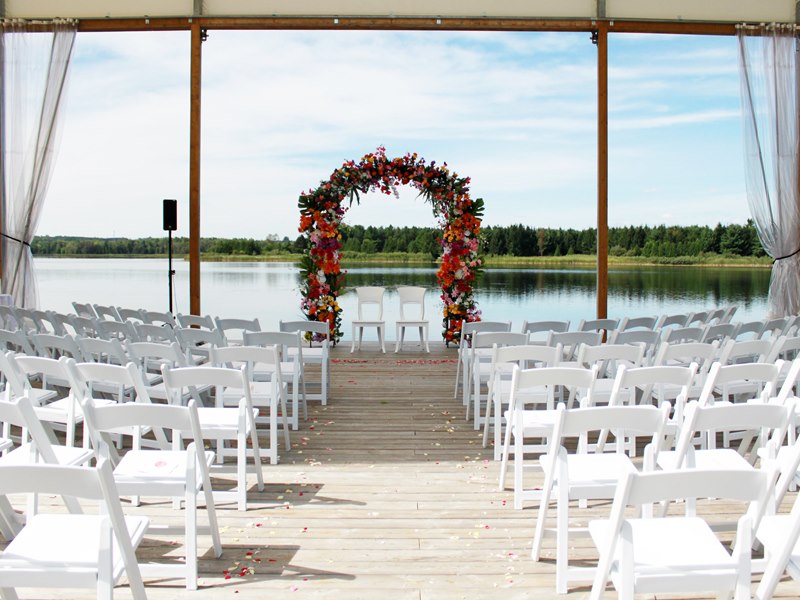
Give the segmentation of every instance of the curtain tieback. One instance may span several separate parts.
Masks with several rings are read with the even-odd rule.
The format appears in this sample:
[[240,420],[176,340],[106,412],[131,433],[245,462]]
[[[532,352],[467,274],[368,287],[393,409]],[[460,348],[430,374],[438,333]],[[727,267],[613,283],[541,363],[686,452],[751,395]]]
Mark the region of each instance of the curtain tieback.
[[25,241],[6,234],[4,233],[0,233],[0,236],[17,242],[26,246],[31,247],[30,243]]
[[778,257],[773,259],[773,264],[778,261],[786,259],[796,255],[800,252],[800,248],[797,249],[797,250],[785,256]]

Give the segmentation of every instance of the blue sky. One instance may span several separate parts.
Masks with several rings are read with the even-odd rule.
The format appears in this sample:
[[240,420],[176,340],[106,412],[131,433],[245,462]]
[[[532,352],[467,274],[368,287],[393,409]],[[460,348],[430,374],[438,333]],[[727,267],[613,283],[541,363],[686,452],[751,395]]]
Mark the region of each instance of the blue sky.
[[[396,32],[212,32],[203,47],[203,166],[201,231],[204,236],[241,237],[296,236],[298,193],[315,186],[346,160],[355,159],[383,144],[391,156],[414,152],[472,178],[472,194],[486,200],[485,224],[498,225],[522,223],[535,227],[590,227],[596,224],[596,53],[588,34]],[[161,236],[161,198],[179,199],[179,235],[188,235],[189,34],[185,32],[78,34],[58,161],[38,234]],[[748,217],[742,162],[735,38],[626,35],[610,36],[609,225],[743,223]],[[410,188],[401,189],[401,198],[370,195],[348,213],[347,222],[368,225],[434,225],[430,210]]]

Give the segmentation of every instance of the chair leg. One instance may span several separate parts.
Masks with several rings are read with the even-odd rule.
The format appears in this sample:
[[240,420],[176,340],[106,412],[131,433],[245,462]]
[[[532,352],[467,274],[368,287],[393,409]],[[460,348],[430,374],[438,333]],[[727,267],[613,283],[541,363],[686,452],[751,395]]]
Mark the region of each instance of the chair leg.
[[240,431],[237,435],[237,494],[238,510],[243,512],[247,510],[247,490],[246,475],[247,457],[246,436]]
[[328,362],[324,356],[321,363],[321,402],[322,406],[327,405],[328,397],[329,374],[328,371]]
[[[185,501],[186,506],[185,515],[185,540],[186,554],[185,558],[186,564],[186,589],[192,591],[197,590],[198,561],[197,530],[197,501],[194,490],[194,480],[187,487]],[[205,457],[201,454],[200,459],[205,461]],[[211,508],[215,507],[211,498]]]

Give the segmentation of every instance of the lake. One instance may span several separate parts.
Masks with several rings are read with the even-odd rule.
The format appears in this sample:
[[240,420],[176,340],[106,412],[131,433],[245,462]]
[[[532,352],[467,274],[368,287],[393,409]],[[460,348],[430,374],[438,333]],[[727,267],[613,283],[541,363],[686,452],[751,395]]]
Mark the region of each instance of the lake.
[[[761,268],[655,267],[615,268],[608,269],[608,316],[613,317],[654,315],[683,312],[736,304],[739,308],[733,319],[740,321],[759,319],[766,317],[770,270]],[[167,311],[169,307],[168,284],[168,261],[164,259],[106,259],[34,258],[39,289],[40,308],[73,313],[72,301]],[[485,270],[475,294],[485,320],[511,320],[513,329],[518,330],[524,320],[571,320],[573,329],[581,319],[596,316],[596,278],[594,269],[534,268],[498,268]],[[202,262],[201,267],[201,312],[212,316],[252,318],[258,317],[264,330],[277,328],[278,320],[301,319],[298,266],[290,263],[244,262]],[[441,305],[434,267],[419,267],[370,265],[348,268],[347,286],[378,285],[387,286],[384,315],[387,323],[387,338],[394,341],[394,322],[398,316],[398,300],[394,288],[399,285],[421,285],[429,288],[425,312],[431,322],[431,340],[440,340]],[[175,294],[173,312],[189,313],[189,264],[185,260],[173,261]],[[351,316],[355,313],[355,294],[351,292],[341,297],[344,339],[351,339]]]

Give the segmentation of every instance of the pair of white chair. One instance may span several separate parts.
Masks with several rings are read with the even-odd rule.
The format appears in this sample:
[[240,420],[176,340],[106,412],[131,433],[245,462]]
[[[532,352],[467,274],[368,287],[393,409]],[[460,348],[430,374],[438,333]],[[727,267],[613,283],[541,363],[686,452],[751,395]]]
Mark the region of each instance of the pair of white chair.
[[[352,321],[352,336],[351,353],[361,348],[364,329],[376,327],[380,350],[385,353],[385,328],[386,324],[383,318],[383,300],[386,288],[375,286],[364,286],[355,288],[357,296],[357,318]],[[425,310],[424,299],[427,288],[415,286],[399,286],[397,290],[400,300],[400,317],[396,323],[396,340],[395,353],[403,347],[406,329],[412,328],[419,330],[420,344],[424,347],[426,352],[430,352],[428,341],[429,334],[428,327],[428,322],[425,318]],[[410,309],[414,314],[406,314]]]

